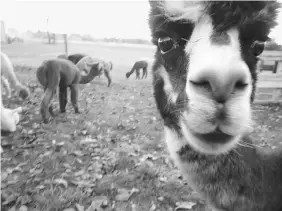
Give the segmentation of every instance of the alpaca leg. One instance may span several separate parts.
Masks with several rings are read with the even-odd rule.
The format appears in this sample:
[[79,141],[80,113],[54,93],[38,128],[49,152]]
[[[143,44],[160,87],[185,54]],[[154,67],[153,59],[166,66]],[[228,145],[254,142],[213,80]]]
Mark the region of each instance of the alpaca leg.
[[79,84],[72,84],[71,86],[70,84],[71,96],[71,100],[73,107],[75,111],[75,113],[81,113],[79,112],[78,103],[78,96],[79,88]]
[[60,85],[59,88],[59,99],[60,109],[61,113],[65,113],[66,112],[67,98],[67,86],[63,85]]
[[11,90],[9,82],[4,76],[1,76],[2,85],[3,85],[6,91],[7,97],[10,98],[11,98]]
[[138,70],[136,68],[135,73],[136,75],[136,79],[138,79]]
[[141,72],[139,68],[138,70],[138,80],[140,80],[140,73],[141,75],[140,71]]
[[109,73],[109,71],[104,71],[104,74],[105,76],[108,80],[108,88],[111,84],[111,80],[112,82],[111,77]]
[[40,114],[41,112],[42,118],[44,123],[47,123],[48,121],[48,117],[47,119],[48,114],[49,106],[55,92],[55,90],[53,89],[48,89],[48,87],[45,91],[43,99],[41,103]]
[[144,78],[147,78],[147,72],[148,74],[147,68],[144,68],[143,70],[143,74]]
[[145,70],[143,68],[142,70],[142,80],[144,78],[145,74]]

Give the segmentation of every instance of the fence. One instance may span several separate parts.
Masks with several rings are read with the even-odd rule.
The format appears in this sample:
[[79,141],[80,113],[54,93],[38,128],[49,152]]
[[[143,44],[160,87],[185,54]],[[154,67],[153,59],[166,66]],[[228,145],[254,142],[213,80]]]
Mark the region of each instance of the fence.
[[258,75],[258,81],[256,95],[255,99],[255,103],[265,104],[268,103],[282,103],[282,51],[264,51],[260,58],[261,60],[260,68],[260,72]]

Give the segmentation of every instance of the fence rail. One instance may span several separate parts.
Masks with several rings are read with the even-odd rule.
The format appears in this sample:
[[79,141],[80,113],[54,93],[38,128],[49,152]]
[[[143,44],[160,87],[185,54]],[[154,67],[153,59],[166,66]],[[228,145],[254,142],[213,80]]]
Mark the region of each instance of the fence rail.
[[262,55],[260,56],[261,62],[259,69],[260,69],[260,73],[258,75],[258,81],[255,100],[254,102],[257,103],[261,104],[272,103],[282,103],[282,51],[264,51]]

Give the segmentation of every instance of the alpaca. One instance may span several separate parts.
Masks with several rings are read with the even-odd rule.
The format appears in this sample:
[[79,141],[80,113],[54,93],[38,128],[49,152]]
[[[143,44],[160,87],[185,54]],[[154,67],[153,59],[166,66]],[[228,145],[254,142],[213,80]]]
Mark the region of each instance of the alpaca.
[[110,86],[112,81],[110,73],[113,68],[113,65],[111,61],[107,62],[105,60],[89,56],[85,56],[76,63],[76,65],[80,70],[81,71],[85,71],[87,73],[90,71],[87,69],[85,69],[85,64],[86,62],[90,63],[95,62],[93,63],[99,62],[102,66],[102,70],[98,76],[102,76],[100,75],[104,74],[108,81],[108,87]]
[[15,90],[19,92],[19,96],[23,99],[27,98],[30,94],[30,93],[29,89],[20,82],[17,77],[14,71],[14,69],[12,63],[9,58],[5,53],[1,52],[1,78],[2,84],[6,90],[8,97],[9,99],[11,96],[11,91],[9,83],[10,82],[12,86]]
[[59,97],[60,109],[61,113],[65,112],[67,101],[67,88],[69,87],[71,91],[71,99],[72,105],[76,113],[80,113],[78,106],[78,84],[86,84],[93,80],[95,76],[99,75],[102,70],[102,66],[98,63],[85,63],[85,68],[90,69],[89,75],[81,75],[79,70],[77,66],[70,61],[64,59],[58,58],[45,61],[39,66],[36,73],[37,79],[44,89],[44,96],[42,101],[40,110],[44,124],[48,122],[47,114],[48,116],[48,108],[51,116],[55,116],[53,110],[51,103],[53,96],[56,92],[57,87],[59,87]]
[[71,61],[75,64],[76,64],[84,57],[89,55],[83,54],[78,53],[76,54],[72,54],[67,57],[67,59]]
[[140,79],[140,71],[142,68],[143,72],[142,79],[145,78],[147,78],[148,70],[148,61],[144,60],[140,60],[136,61],[131,69],[132,70],[126,73],[126,78],[129,78],[131,74],[133,74],[135,70],[136,74],[136,79]]
[[[71,61],[75,64],[84,57],[86,56],[85,54],[81,54],[77,53],[78,54],[74,54],[67,56],[69,55],[63,54],[62,54],[56,57],[59,58],[66,59]],[[80,71],[82,75],[86,75],[88,74],[88,70],[87,70],[84,68],[81,70]]]
[[174,1],[160,1],[150,0],[149,24],[153,43],[156,47],[155,60],[152,68],[154,95],[158,110],[164,122],[164,129],[165,139],[169,153],[189,185],[200,194],[205,201],[207,206],[213,210],[244,211],[282,211],[282,150],[277,150],[270,153],[261,151],[252,144],[251,135],[251,105],[254,99],[257,77],[256,65],[259,55],[264,51],[264,44],[267,39],[271,29],[276,25],[277,10],[281,5],[275,1],[190,1],[186,0]]
[[2,81],[1,87],[2,85],[5,89],[5,93],[6,91],[5,95],[6,94],[8,98],[11,98],[11,90],[9,82],[7,78],[2,75],[1,78],[1,83]]
[[1,115],[1,131],[14,132],[16,131],[16,126],[19,122],[20,118],[20,114],[22,111],[22,107],[20,107],[13,109],[5,108],[2,101],[2,88],[0,85],[0,91]]

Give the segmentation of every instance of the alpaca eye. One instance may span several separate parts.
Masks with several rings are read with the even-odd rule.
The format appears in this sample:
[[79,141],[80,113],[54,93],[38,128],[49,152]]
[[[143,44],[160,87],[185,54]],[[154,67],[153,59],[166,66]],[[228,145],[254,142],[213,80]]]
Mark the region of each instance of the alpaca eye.
[[260,41],[254,41],[252,45],[251,44],[252,52],[254,55],[254,56],[258,56],[262,53],[264,49],[265,43]]
[[164,54],[168,52],[174,48],[176,47],[171,37],[161,37],[163,38],[159,38],[158,41],[158,46],[160,49],[162,54]]

